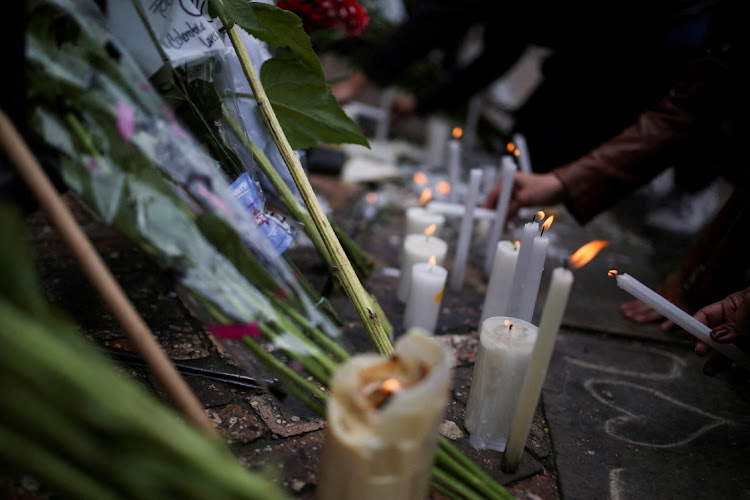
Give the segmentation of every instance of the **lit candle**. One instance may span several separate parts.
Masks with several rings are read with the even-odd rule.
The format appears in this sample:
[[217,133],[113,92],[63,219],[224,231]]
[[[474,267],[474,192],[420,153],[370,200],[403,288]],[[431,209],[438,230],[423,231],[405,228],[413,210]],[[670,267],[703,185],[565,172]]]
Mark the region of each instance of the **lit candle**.
[[541,234],[533,239],[532,249],[527,272],[521,291],[518,310],[514,316],[527,321],[532,321],[535,306],[538,294],[539,287],[549,244],[548,238],[543,233],[551,226],[554,216],[549,216],[542,226]]
[[[566,267],[556,267],[553,272],[539,325],[538,335],[533,349],[525,376],[517,408],[513,417],[503,457],[502,468],[507,472],[514,472],[520,461],[540,395],[557,336],[567,305],[570,292],[574,279],[573,273]],[[597,240],[584,245],[569,258],[569,265],[574,269],[580,268],[596,256],[600,250],[609,244],[603,240]]]
[[430,476],[441,422],[449,396],[452,377],[453,355],[447,346],[419,328],[408,331],[396,344],[394,357],[387,358],[374,354],[362,354],[354,356],[339,367],[331,382],[331,395],[327,404],[327,430],[319,467],[316,497],[321,500],[358,499],[369,500],[391,499],[402,500],[423,499],[428,496]]
[[508,311],[506,315],[516,317],[520,308],[520,303],[523,285],[527,275],[533,246],[533,242],[539,231],[539,224],[535,221],[536,217],[541,215],[540,219],[544,217],[544,213],[540,211],[534,216],[534,221],[526,223],[524,226],[520,242],[519,254],[512,281],[510,298],[508,304]]
[[436,264],[436,259],[431,257],[429,263],[418,263],[412,266],[412,272],[410,288],[404,314],[404,328],[408,330],[413,327],[420,327],[433,334],[436,327],[447,277],[447,270],[443,267]]
[[454,138],[449,141],[448,162],[448,169],[449,181],[451,188],[449,195],[449,200],[452,202],[456,202],[458,198],[459,187],[461,179],[461,142],[458,140],[461,135],[461,130],[459,127],[455,127],[452,133]]
[[517,157],[519,161],[519,167],[522,172],[528,173],[532,173],[532,170],[530,161],[530,157],[526,141],[524,135],[520,133],[514,133],[512,139],[515,144],[517,152]]
[[480,321],[481,325],[488,317],[507,315],[507,307],[510,294],[513,276],[518,256],[518,246],[512,242],[508,241],[499,241],[496,246],[495,257],[485,298]]
[[504,451],[510,427],[520,395],[525,373],[538,332],[537,326],[525,321],[505,316],[489,317],[482,323],[479,346],[465,414],[465,424],[470,433],[470,444],[476,449],[493,449],[499,451]]
[[441,230],[445,222],[445,216],[422,207],[409,207],[406,211],[406,220],[404,236],[411,234],[422,234],[426,229],[432,225],[436,226],[434,235],[439,236]]
[[457,245],[451,276],[451,289],[455,291],[461,289],[463,285],[466,263],[468,256],[474,220],[473,213],[477,203],[479,194],[479,186],[482,176],[482,169],[471,169],[470,174],[469,183],[467,196],[465,200],[465,211],[460,226]]
[[511,196],[511,191],[513,186],[516,169],[515,163],[510,156],[504,155],[501,161],[501,180],[502,184],[496,207],[493,225],[487,238],[487,244],[485,258],[485,275],[490,275],[494,259],[495,252],[494,251],[501,236],[507,220],[507,212]]
[[722,354],[746,367],[750,368],[750,360],[747,354],[735,344],[729,343],[724,344],[714,341],[710,336],[711,328],[704,324],[628,274],[619,274],[613,269],[609,274],[616,277],[617,285],[634,297],[658,312],[701,341]]
[[401,271],[398,285],[397,294],[398,299],[402,302],[406,302],[411,279],[411,269],[414,264],[421,262],[428,262],[431,256],[435,256],[437,265],[442,265],[446,256],[448,245],[444,240],[430,235],[435,231],[435,226],[430,226],[426,232],[427,234],[412,234],[405,236],[401,256]]
[[[455,203],[433,200],[426,203],[426,208],[431,211],[442,214],[449,217],[463,217],[466,211],[464,204]],[[479,207],[475,207],[472,211],[475,219],[480,220],[486,219],[489,220],[493,220],[496,215],[496,211]]]

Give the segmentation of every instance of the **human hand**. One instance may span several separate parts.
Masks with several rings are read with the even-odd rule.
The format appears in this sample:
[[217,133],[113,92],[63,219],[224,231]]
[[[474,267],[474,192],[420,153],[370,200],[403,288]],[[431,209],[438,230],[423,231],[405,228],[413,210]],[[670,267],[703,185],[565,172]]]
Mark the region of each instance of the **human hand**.
[[[554,173],[537,174],[521,172],[516,172],[512,191],[506,218],[509,221],[514,217],[520,208],[537,205],[552,205],[563,202],[565,196],[565,190],[561,180]],[[501,180],[492,189],[483,203],[483,208],[492,208],[496,207],[502,184]]]
[[[713,340],[719,343],[726,343],[733,342],[744,351],[750,351],[750,288],[734,293],[719,301],[704,307],[693,316],[703,323],[712,328],[710,335]],[[696,339],[695,346],[695,353],[702,357],[711,352],[711,356],[704,365],[704,373],[708,375],[714,375],[727,368],[731,369],[734,375],[738,376],[746,381],[750,381],[750,372],[746,370],[719,353],[711,350],[710,346]]]
[[370,83],[369,78],[361,71],[356,71],[348,78],[336,83],[331,86],[331,92],[336,99],[339,105],[344,105],[353,100],[361,94]]

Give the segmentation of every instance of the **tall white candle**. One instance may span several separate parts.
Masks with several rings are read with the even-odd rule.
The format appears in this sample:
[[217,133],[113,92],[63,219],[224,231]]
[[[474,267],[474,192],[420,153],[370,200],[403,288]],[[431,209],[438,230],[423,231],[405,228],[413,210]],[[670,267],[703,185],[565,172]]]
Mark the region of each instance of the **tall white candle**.
[[428,119],[426,129],[426,155],[425,162],[428,166],[435,167],[442,167],[445,163],[446,144],[450,136],[450,127],[445,119],[437,115],[433,115]]
[[389,130],[391,115],[391,104],[395,89],[394,87],[389,87],[384,89],[380,98],[380,110],[383,112],[377,121],[375,135],[375,140],[382,142],[388,141]]
[[714,341],[710,336],[711,328],[704,324],[628,274],[616,274],[617,285],[637,299],[657,311],[695,337],[720,353],[750,369],[750,357],[736,345],[730,343],[724,344]]
[[451,289],[455,291],[462,288],[464,280],[465,269],[469,251],[474,220],[473,213],[477,203],[479,194],[479,186],[482,176],[482,169],[472,169],[470,172],[468,191],[464,206],[465,212],[460,226],[456,250],[451,277]]
[[511,290],[512,280],[518,256],[518,247],[512,242],[506,240],[498,242],[496,246],[495,257],[485,298],[480,321],[480,326],[488,317],[507,315],[507,308]]
[[434,333],[436,327],[448,272],[444,267],[431,263],[418,263],[412,266],[412,276],[405,310],[403,323],[406,330],[415,327],[420,327],[430,333]]
[[423,207],[408,207],[405,212],[406,218],[404,236],[409,234],[422,233],[431,225],[435,224],[435,229],[434,236],[439,236],[441,230],[445,223],[445,215],[427,209]]
[[[470,433],[470,444],[476,449],[493,449],[499,451],[504,451],[511,424],[520,395],[523,381],[538,332],[537,327],[528,322],[514,318],[500,316],[491,317],[484,321],[481,328],[480,341],[465,416],[465,424]],[[506,319],[510,326],[506,325]]]
[[409,330],[396,344],[394,357],[386,358],[376,354],[359,354],[344,362],[335,373],[331,383],[331,395],[327,404],[327,429],[318,472],[317,499],[324,500],[356,499],[371,500],[391,499],[400,500],[423,499],[427,497],[431,470],[443,415],[449,398],[452,376],[453,354],[446,345],[420,329]]
[[512,135],[512,139],[517,148],[518,152],[519,167],[522,172],[528,173],[532,173],[532,170],[529,153],[526,140],[524,135],[520,133],[516,133]]
[[526,277],[521,292],[518,311],[516,317],[528,321],[532,321],[534,311],[549,244],[549,239],[545,236],[541,235],[534,238]]
[[567,305],[570,292],[574,280],[572,271],[558,266],[553,272],[539,326],[538,336],[534,346],[524,380],[518,405],[512,420],[503,458],[502,469],[508,472],[514,472],[520,461],[540,395],[547,370],[554,348],[555,342]]
[[459,187],[461,182],[461,142],[457,139],[450,139],[448,147],[448,169],[450,188],[449,201],[453,202],[457,202],[458,198]]
[[494,250],[501,237],[503,230],[507,220],[507,212],[511,196],[511,191],[513,186],[516,169],[515,163],[510,156],[504,155],[501,161],[501,180],[502,184],[501,189],[496,206],[495,216],[491,230],[487,237],[487,242],[484,266],[485,275],[489,275],[491,271],[494,258]]
[[402,302],[406,302],[409,290],[411,278],[411,269],[413,265],[419,262],[428,262],[430,257],[434,256],[438,265],[442,265],[446,256],[448,247],[447,243],[443,240],[439,238],[422,234],[410,234],[405,237],[402,249],[402,256],[401,269],[397,292],[398,299]]
[[536,222],[529,222],[524,225],[522,236],[520,242],[519,254],[512,281],[510,298],[508,304],[507,316],[517,317],[520,308],[520,304],[523,286],[527,275],[533,246],[533,242],[539,231],[539,224]]

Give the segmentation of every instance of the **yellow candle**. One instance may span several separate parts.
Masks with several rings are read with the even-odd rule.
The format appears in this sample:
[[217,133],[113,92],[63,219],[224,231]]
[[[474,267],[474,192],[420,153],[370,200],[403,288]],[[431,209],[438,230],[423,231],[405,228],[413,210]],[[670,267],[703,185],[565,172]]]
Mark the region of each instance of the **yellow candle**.
[[420,328],[412,328],[396,343],[394,357],[387,358],[374,354],[357,355],[341,365],[331,382],[331,396],[327,408],[327,433],[318,474],[317,499],[324,500],[356,499],[367,500],[426,499],[439,428],[448,399],[452,376],[453,356],[448,347]]

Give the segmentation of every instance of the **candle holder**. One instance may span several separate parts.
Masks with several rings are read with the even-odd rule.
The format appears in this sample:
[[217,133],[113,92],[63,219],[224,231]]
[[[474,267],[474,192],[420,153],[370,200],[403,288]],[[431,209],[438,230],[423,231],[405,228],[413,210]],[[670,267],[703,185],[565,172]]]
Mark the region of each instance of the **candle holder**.
[[470,434],[470,444],[476,449],[493,449],[499,451],[504,451],[511,425],[520,396],[524,379],[538,331],[537,327],[527,321],[505,316],[495,316],[487,319],[482,323],[479,346],[465,416],[465,425]]
[[357,355],[341,365],[331,381],[331,395],[327,408],[327,433],[321,458],[316,496],[319,500],[359,499],[370,500],[392,499],[401,500],[424,499],[428,492],[430,475],[439,433],[438,429],[448,400],[452,374],[453,354],[447,346],[420,328],[412,328],[396,343],[394,356],[386,358],[376,354]]

